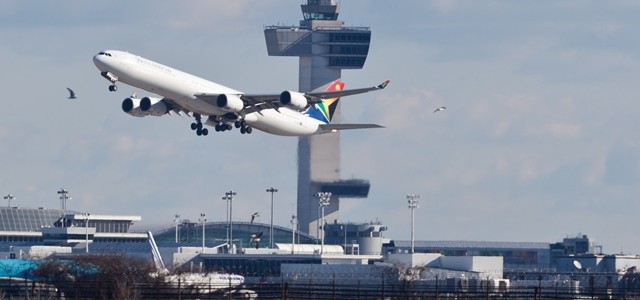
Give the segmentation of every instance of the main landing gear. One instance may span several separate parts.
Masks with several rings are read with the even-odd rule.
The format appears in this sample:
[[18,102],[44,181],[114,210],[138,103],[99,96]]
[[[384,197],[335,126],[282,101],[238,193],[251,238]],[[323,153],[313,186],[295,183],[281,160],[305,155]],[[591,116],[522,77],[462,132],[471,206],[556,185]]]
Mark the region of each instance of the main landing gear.
[[222,123],[223,122],[216,124],[215,127],[216,132],[221,132],[225,131],[233,129],[232,128],[232,126],[230,124]]
[[250,134],[252,133],[252,129],[249,125],[248,127],[245,121],[236,121],[234,125],[235,125],[236,128],[240,128],[241,135],[242,134]]
[[[230,123],[225,122],[223,118],[218,118],[217,121],[215,116],[210,116],[207,122],[208,125],[212,125],[212,123],[217,123],[214,127],[216,132],[221,132],[228,131],[232,130],[234,126]],[[202,117],[200,114],[194,114],[195,121],[191,125],[191,129],[195,131],[198,136],[204,135],[204,136],[208,135],[208,128],[203,128]],[[234,122],[235,128],[239,128],[242,134],[249,134],[252,132],[252,128],[246,124],[245,120],[237,120]]]
[[[246,122],[242,121],[238,120],[240,121],[235,121],[234,124],[235,128],[239,128],[241,133],[244,134],[249,134],[252,132],[252,128],[246,125]],[[216,132],[222,132],[231,130],[233,128],[231,124],[221,122],[214,126],[216,127],[215,128]]]
[[207,128],[203,128],[203,125],[201,121],[201,116],[199,115],[195,115],[196,122],[192,123],[191,125],[191,129],[195,131],[198,136],[200,136],[204,135],[204,136],[208,135],[208,130]]

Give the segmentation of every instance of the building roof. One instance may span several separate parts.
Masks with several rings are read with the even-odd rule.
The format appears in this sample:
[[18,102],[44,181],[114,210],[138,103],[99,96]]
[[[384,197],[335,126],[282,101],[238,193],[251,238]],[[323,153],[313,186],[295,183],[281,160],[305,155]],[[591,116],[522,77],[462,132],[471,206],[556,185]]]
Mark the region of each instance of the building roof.
[[[550,243],[530,242],[503,242],[481,241],[414,241],[414,247],[419,248],[435,248],[458,249],[511,249],[546,250],[550,249]],[[403,248],[411,246],[411,242],[407,240],[392,240],[392,246]]]
[[19,231],[23,232],[40,231],[42,227],[51,226],[63,215],[64,211],[60,209],[31,208],[9,207],[0,207],[0,231]]

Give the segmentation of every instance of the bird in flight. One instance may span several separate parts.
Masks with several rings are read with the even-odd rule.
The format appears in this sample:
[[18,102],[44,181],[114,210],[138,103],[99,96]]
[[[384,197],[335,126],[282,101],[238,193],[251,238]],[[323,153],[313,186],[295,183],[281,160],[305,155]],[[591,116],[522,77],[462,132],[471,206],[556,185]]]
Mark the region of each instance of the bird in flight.
[[251,217],[251,223],[253,223],[254,219],[257,217],[259,217],[259,214],[260,213],[256,212],[252,214]]
[[440,107],[433,111],[433,113],[434,113],[445,110],[446,108],[447,107],[444,106]]
[[68,88],[67,89],[69,93],[69,95],[68,99],[76,99],[76,94],[72,89]]

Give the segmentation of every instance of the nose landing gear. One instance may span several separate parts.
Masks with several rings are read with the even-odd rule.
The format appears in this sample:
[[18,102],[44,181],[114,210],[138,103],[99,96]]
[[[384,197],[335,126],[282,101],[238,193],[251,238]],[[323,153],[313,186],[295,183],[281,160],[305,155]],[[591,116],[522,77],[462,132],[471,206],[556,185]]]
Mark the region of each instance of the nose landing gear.
[[118,77],[113,74],[109,72],[101,72],[101,76],[102,76],[108,80],[112,83],[109,87],[109,91],[113,92],[117,91],[117,87],[115,83],[118,81]]

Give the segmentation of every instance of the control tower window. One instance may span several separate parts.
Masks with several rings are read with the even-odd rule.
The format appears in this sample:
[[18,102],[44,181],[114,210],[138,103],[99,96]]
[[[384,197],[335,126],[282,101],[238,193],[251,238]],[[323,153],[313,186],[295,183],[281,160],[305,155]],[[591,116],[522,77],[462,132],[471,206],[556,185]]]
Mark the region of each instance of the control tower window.
[[333,13],[321,13],[312,12],[308,13],[304,13],[303,17],[304,17],[305,20],[336,20],[337,18],[337,14]]

